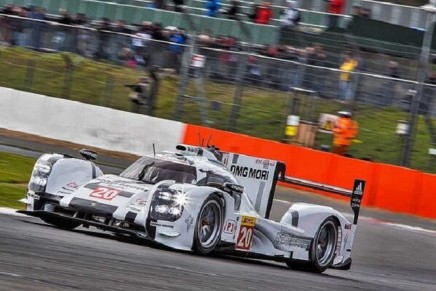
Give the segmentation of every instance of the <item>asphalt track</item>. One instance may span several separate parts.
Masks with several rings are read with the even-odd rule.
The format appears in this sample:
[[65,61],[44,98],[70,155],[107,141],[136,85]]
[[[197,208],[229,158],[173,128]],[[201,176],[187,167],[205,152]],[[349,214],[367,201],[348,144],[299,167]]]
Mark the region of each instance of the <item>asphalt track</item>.
[[[108,233],[92,229],[78,228],[75,232],[56,229],[35,218],[0,214],[0,290],[266,290],[436,290],[436,221],[395,214],[373,209],[363,209],[353,251],[353,265],[350,271],[328,270],[322,275],[290,270],[280,263],[225,257],[202,257],[183,252],[178,252],[160,248],[127,238],[119,238]],[[279,219],[292,201],[314,202],[333,206],[346,213],[352,213],[347,204],[308,193],[279,187],[273,207],[272,218]],[[19,152],[24,155],[36,155],[33,149],[44,151],[44,145],[25,143],[26,147],[0,137],[0,144],[9,145],[0,147],[0,151]],[[105,157],[108,169],[117,170],[117,160]],[[55,148],[63,152],[69,149]]]

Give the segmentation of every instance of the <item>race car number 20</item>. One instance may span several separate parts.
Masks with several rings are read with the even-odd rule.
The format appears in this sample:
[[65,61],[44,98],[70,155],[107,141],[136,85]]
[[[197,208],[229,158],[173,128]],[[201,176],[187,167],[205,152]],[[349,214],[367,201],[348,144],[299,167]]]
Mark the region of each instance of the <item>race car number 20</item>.
[[236,246],[236,250],[240,250],[249,251],[251,248],[253,237],[253,232],[256,221],[256,217],[242,216],[241,224],[238,235],[237,240]]
[[98,187],[89,195],[92,197],[98,198],[106,200],[110,200],[109,201],[116,197],[119,193],[119,191],[117,190],[104,187]]

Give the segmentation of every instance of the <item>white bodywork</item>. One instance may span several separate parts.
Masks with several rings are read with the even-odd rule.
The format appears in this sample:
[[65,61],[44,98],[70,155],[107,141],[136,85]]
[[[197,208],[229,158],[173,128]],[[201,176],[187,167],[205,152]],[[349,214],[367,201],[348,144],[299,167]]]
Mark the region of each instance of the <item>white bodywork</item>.
[[[302,203],[293,204],[278,223],[267,218],[277,177],[277,162],[263,159],[229,153],[225,153],[218,157],[210,149],[184,146],[182,151],[175,153],[164,152],[141,158],[168,162],[196,168],[196,179],[187,183],[177,183],[173,180],[162,180],[153,184],[114,175],[104,175],[99,168],[89,161],[66,157],[56,154],[45,154],[36,163],[27,195],[28,212],[47,211],[56,213],[60,209],[69,212],[71,217],[75,218],[84,213],[91,216],[102,225],[128,227],[138,234],[175,249],[192,251],[195,227],[203,202],[212,194],[219,196],[224,206],[224,214],[220,239],[217,250],[266,256],[274,259],[310,261],[310,245],[320,226],[328,218],[334,218],[338,225],[339,239],[333,264],[340,265],[351,258],[351,251],[356,225],[350,222],[339,212],[329,207]],[[183,209],[176,219],[152,219],[151,211],[154,201],[162,191],[171,191],[183,199]],[[207,175],[207,171],[224,176],[232,183],[244,186],[245,191],[241,196],[240,206],[233,195],[219,187],[196,184]],[[87,215],[81,215],[81,219],[87,219]]]

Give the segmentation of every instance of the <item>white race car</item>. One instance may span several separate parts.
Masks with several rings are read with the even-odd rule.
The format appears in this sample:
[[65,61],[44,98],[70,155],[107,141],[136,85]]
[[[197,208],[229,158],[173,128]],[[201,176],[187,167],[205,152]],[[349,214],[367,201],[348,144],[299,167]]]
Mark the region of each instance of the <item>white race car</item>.
[[[92,162],[96,157],[96,152],[81,150],[83,160],[60,154],[44,154],[36,162],[29,182],[26,200],[27,208],[23,213],[41,218],[45,222],[66,229],[73,229],[81,225],[85,227],[92,226],[120,234],[127,234],[154,241],[174,249],[192,251],[201,254],[208,254],[215,251],[256,258],[269,259],[285,262],[291,268],[306,269],[317,272],[323,272],[329,267],[348,270],[351,265],[351,253],[365,181],[355,180],[353,192],[285,177],[285,164],[275,161],[220,151],[214,147],[200,147],[178,144],[176,152],[162,152],[150,154],[140,158],[119,175],[106,175]],[[306,185],[344,195],[350,196],[355,219],[350,223],[341,213],[329,207],[303,203],[294,203],[279,221],[268,220],[277,181]]]

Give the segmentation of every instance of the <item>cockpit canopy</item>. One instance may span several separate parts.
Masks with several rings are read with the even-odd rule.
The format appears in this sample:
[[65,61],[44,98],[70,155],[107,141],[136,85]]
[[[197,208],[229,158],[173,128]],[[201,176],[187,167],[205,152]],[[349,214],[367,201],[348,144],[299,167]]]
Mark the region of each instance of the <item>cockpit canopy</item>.
[[184,183],[195,184],[197,180],[196,168],[188,164],[170,161],[157,158],[147,157],[143,157],[139,159],[119,175],[123,177],[145,182],[154,184],[164,180],[173,180],[179,183]]

